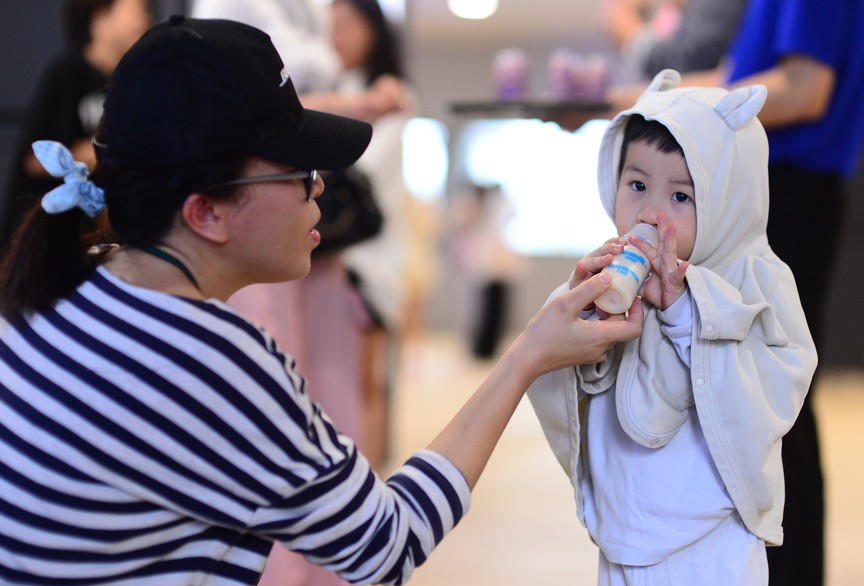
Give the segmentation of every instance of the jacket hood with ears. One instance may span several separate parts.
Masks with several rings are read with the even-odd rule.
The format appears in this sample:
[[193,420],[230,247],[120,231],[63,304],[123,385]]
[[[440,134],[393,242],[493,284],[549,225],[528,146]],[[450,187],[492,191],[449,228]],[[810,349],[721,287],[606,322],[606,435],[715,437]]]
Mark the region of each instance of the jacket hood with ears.
[[696,239],[690,262],[716,270],[747,255],[763,253],[768,247],[766,232],[769,203],[767,166],[768,162],[768,143],[764,129],[756,117],[764,103],[767,93],[765,86],[749,86],[730,91],[719,88],[677,88],[681,77],[675,70],[664,70],[658,74],[633,107],[620,113],[608,127],[601,142],[598,171],[598,182],[601,200],[610,218],[614,219],[619,163],[625,126],[631,115],[638,114],[649,120],[655,120],[667,127],[682,148],[694,183],[697,221]]

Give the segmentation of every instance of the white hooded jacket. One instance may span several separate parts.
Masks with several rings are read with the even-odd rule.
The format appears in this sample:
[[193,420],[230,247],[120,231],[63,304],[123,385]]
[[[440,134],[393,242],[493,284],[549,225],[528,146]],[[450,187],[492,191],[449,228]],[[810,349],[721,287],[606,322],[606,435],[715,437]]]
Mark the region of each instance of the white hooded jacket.
[[661,330],[657,308],[647,306],[643,334],[639,339],[619,345],[606,362],[552,372],[535,381],[528,393],[551,447],[576,489],[580,518],[585,523],[579,479],[586,472],[580,461],[580,400],[588,394],[614,391],[619,424],[632,440],[646,447],[663,449],[687,418],[685,411],[694,405],[712,459],[741,518],[750,531],[770,544],[781,544],[784,485],[780,442],[799,414],[816,366],[816,353],[790,269],[772,252],[766,237],[769,202],[767,166],[769,143],[756,116],[764,103],[767,90],[759,85],[728,91],[718,88],[679,88],[679,74],[668,69],[658,75],[633,108],[619,114],[608,127],[601,143],[598,176],[601,199],[608,214],[614,218],[618,170],[624,127],[630,115],[637,114],[665,125],[681,146],[694,183],[697,218],[696,238],[686,277],[693,310],[690,376]]

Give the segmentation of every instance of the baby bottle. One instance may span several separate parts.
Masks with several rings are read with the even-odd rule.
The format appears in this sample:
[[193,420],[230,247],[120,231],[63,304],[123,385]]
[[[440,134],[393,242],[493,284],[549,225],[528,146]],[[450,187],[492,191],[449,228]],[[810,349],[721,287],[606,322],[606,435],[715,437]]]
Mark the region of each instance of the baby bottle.
[[[630,307],[638,292],[650,272],[650,262],[644,254],[634,246],[627,244],[621,254],[615,256],[610,264],[601,271],[608,274],[613,278],[610,286],[595,302],[596,306],[610,314],[622,314]],[[630,230],[624,237],[632,235],[645,241],[656,248],[658,244],[658,237],[656,229],[649,224],[639,223]]]

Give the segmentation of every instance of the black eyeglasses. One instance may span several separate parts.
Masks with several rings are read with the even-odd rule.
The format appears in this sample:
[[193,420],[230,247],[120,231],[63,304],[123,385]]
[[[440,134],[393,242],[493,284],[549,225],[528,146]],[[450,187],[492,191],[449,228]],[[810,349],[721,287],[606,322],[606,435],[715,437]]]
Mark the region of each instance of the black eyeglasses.
[[205,192],[221,189],[226,187],[264,182],[293,180],[298,179],[304,179],[304,185],[306,192],[306,200],[311,201],[314,187],[319,175],[318,171],[313,169],[309,171],[299,171],[279,174],[245,177],[211,186],[200,191]]

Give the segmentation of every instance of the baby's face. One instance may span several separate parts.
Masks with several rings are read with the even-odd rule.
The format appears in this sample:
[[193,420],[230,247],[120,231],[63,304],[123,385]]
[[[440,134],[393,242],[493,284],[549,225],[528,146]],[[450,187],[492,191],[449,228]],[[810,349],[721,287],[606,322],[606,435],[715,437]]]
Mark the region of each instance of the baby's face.
[[615,222],[619,234],[624,234],[636,223],[647,223],[656,227],[658,213],[665,212],[669,222],[677,224],[677,258],[687,261],[692,253],[696,237],[696,206],[693,182],[684,157],[677,153],[663,153],[654,146],[641,141],[629,144],[616,195]]

